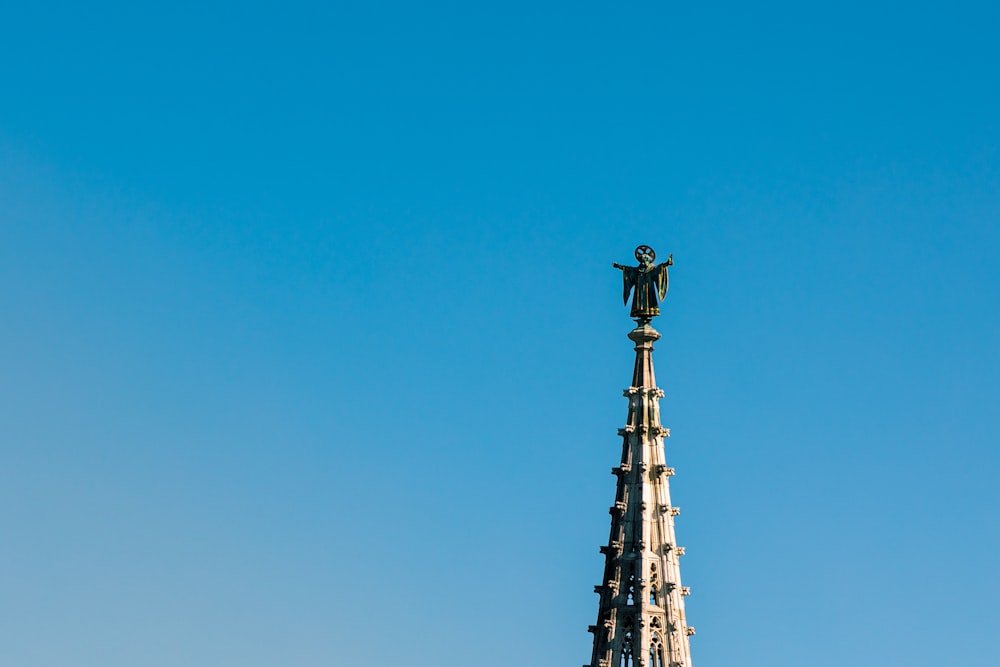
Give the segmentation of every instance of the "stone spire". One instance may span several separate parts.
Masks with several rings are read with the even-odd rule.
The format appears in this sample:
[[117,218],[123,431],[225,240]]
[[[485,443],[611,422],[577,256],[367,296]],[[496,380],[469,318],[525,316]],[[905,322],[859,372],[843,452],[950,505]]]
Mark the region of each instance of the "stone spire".
[[[660,423],[659,400],[664,394],[656,385],[652,358],[653,344],[661,335],[648,324],[652,317],[640,312],[637,327],[627,335],[634,342],[636,355],[632,383],[623,393],[629,402],[627,423],[618,433],[622,438],[621,464],[611,470],[617,479],[615,502],[610,509],[611,523],[609,544],[600,548],[606,559],[602,584],[594,589],[600,596],[597,624],[589,628],[595,638],[592,659],[587,667],[691,667],[689,636],[694,635],[694,628],[686,624],[684,601],[690,590],[681,584],[679,561],[685,550],[676,543],[674,521],[680,510],[671,503],[668,480],[675,472],[665,464],[664,443],[670,432]],[[629,276],[626,271],[626,290],[629,286]]]

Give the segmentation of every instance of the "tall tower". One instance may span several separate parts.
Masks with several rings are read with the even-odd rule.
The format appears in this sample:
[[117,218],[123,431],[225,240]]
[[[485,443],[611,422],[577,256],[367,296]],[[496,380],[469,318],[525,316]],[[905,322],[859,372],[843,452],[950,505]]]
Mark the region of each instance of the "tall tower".
[[660,424],[659,399],[665,395],[656,385],[652,358],[653,344],[661,336],[649,323],[659,313],[658,296],[661,301],[667,292],[667,267],[672,265],[672,256],[664,263],[655,265],[655,253],[647,246],[639,246],[635,253],[639,267],[615,266],[623,271],[626,303],[631,291],[633,295],[631,314],[638,326],[627,335],[635,345],[636,356],[631,385],[623,392],[628,401],[628,415],[625,427],[618,430],[622,440],[621,464],[611,470],[617,479],[615,502],[610,509],[611,525],[609,544],[600,548],[606,559],[602,584],[594,589],[600,596],[597,624],[589,627],[595,638],[591,662],[583,667],[692,667],[689,638],[695,630],[686,623],[684,601],[690,590],[681,585],[679,561],[685,550],[676,543],[674,521],[680,510],[671,503],[668,481],[675,471],[666,465],[664,443],[670,432]]

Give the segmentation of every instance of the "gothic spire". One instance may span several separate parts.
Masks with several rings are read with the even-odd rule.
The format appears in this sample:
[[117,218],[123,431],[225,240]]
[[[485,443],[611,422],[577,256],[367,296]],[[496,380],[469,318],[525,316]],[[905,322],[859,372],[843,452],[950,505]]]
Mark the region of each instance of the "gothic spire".
[[614,266],[624,271],[627,302],[629,288],[634,290],[632,313],[639,325],[627,335],[633,342],[636,355],[631,386],[623,392],[629,403],[626,426],[618,431],[622,439],[621,463],[611,471],[617,479],[615,501],[610,509],[611,521],[609,544],[600,548],[605,557],[603,582],[594,589],[600,596],[597,624],[589,628],[594,635],[592,661],[583,667],[691,667],[689,638],[695,630],[686,623],[684,601],[690,590],[681,585],[679,562],[685,548],[677,545],[673,526],[680,509],[671,504],[668,480],[675,472],[665,464],[664,442],[670,433],[660,422],[659,400],[664,394],[656,385],[652,356],[653,344],[661,336],[649,323],[659,312],[658,302],[666,293],[666,268],[673,260],[654,266],[655,253],[645,245],[635,250],[640,267]]

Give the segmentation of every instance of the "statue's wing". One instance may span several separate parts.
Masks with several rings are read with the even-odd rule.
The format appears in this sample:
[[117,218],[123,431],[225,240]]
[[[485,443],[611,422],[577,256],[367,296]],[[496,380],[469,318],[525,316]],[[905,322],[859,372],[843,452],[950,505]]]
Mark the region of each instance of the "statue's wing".
[[666,294],[668,289],[668,271],[667,264],[664,263],[659,266],[658,285],[658,296],[660,301],[662,301]]

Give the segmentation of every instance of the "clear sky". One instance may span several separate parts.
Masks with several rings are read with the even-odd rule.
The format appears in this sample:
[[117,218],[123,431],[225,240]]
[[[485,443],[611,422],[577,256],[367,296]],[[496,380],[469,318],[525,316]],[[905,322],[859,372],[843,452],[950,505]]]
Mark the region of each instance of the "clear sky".
[[580,665],[588,660],[614,479],[632,359],[617,263],[643,242],[675,258],[656,357],[673,477],[697,667],[996,667],[998,632],[1000,317],[1000,12],[992,2],[891,2],[392,3],[376,2],[6,3],[0,15],[0,663],[14,667],[487,667]]

